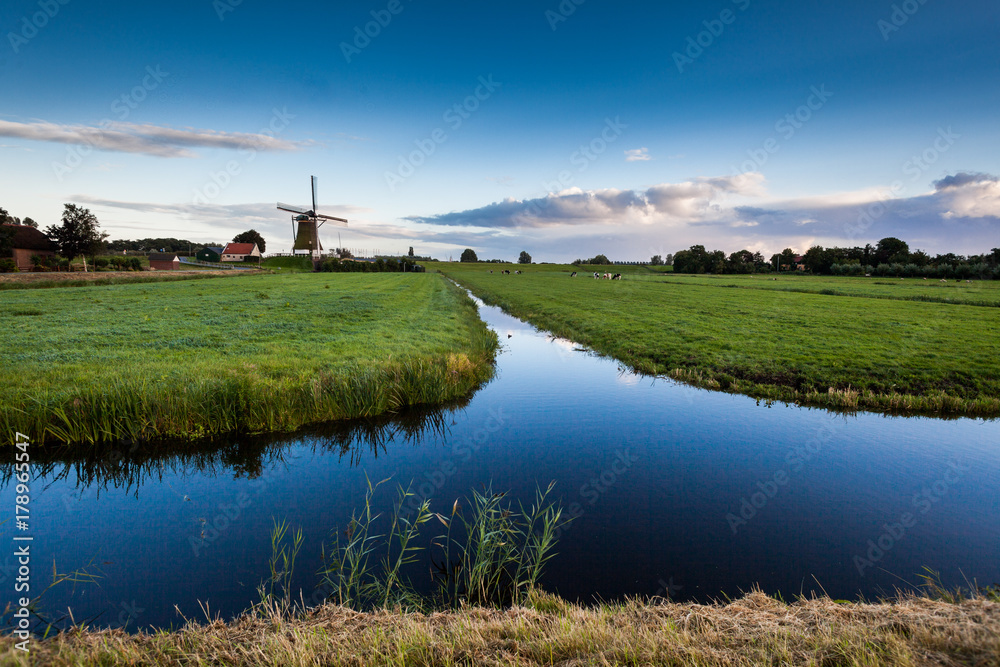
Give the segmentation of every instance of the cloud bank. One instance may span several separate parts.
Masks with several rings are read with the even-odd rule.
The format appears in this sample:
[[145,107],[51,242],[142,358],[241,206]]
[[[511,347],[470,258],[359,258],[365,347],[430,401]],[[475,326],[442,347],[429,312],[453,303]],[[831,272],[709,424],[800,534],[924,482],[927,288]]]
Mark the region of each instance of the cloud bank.
[[170,158],[189,158],[197,155],[188,148],[196,147],[230,149],[252,149],[260,151],[292,151],[299,150],[311,144],[307,142],[293,142],[262,133],[239,133],[200,129],[179,129],[149,124],[139,124],[116,122],[105,122],[97,126],[75,125],[63,125],[40,121],[26,123],[0,120],[0,136],[36,141],[89,146],[102,150]]

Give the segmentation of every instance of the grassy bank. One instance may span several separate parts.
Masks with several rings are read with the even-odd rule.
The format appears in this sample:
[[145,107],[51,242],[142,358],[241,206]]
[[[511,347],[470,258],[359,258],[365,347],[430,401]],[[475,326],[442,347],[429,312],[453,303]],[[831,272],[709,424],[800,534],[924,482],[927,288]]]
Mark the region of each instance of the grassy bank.
[[59,288],[66,287],[88,287],[177,281],[182,280],[196,280],[217,277],[228,277],[247,274],[246,272],[223,270],[214,271],[210,269],[196,269],[173,272],[111,272],[107,271],[83,273],[79,272],[69,273],[30,273],[0,274],[0,291],[11,290]]
[[14,665],[217,665],[253,666],[290,665],[642,665],[950,665],[1000,666],[1000,603],[977,599],[955,604],[918,597],[883,603],[838,603],[827,598],[785,603],[756,592],[726,605],[630,602],[587,608],[537,593],[524,605],[504,611],[478,608],[427,615],[384,611],[361,613],[328,604],[297,618],[274,614],[248,614],[232,622],[192,623],[175,632],[129,635],[121,631],[75,631],[33,644],[29,657],[13,649],[13,639],[3,638],[0,663]]
[[435,275],[263,275],[65,289],[8,291],[0,294],[0,433],[9,441],[17,430],[36,440],[86,442],[122,438],[193,437],[216,433],[290,430],[309,423],[390,412],[409,405],[436,404],[464,396],[492,375],[496,337],[479,321],[474,304],[459,290]]
[[[846,278],[755,277],[654,275],[626,271],[622,281],[593,280],[576,267],[521,266],[522,275],[489,274],[490,266],[430,262],[427,269],[441,271],[468,287],[482,299],[555,334],[583,343],[644,373],[667,376],[707,388],[746,394],[754,397],[848,410],[861,409],[909,414],[1000,416],[1000,313],[996,306],[1000,290],[991,283],[937,285],[920,280],[906,287]],[[951,301],[943,304],[931,301],[935,295]],[[569,279],[570,270],[579,270],[582,275]]]

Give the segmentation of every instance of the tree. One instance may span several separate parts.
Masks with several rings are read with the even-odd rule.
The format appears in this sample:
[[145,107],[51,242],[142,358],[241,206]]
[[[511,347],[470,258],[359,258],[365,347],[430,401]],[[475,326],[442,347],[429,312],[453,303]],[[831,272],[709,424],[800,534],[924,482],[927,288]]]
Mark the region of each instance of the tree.
[[661,266],[665,263],[661,255],[654,255],[650,261],[650,266]]
[[408,251],[408,257],[414,257],[414,248],[411,246]]
[[779,266],[789,267],[785,270],[793,269],[794,259],[796,255],[795,251],[790,248],[785,248],[778,256]]
[[88,209],[71,204],[65,204],[61,226],[51,225],[44,231],[57,245],[62,256],[71,261],[74,257],[96,253],[109,234],[99,231],[99,221]]
[[478,260],[477,254],[474,250],[467,248],[462,253],[460,258],[460,262],[477,262]]
[[531,256],[525,251],[521,251],[519,256],[518,263],[521,264],[531,264],[532,260]]
[[37,229],[39,227],[38,223],[29,217],[25,217],[20,224],[31,227]]
[[235,236],[232,240],[233,243],[255,243],[261,253],[265,253],[266,241],[255,229],[251,229]]
[[909,248],[907,243],[897,238],[891,237],[887,237],[880,240],[877,244],[875,250],[875,259],[877,263],[905,263],[909,261]]
[[599,254],[587,261],[586,263],[592,265],[608,265],[612,264],[612,263],[605,254]]
[[7,210],[0,207],[0,224],[19,224],[20,220],[10,215]]

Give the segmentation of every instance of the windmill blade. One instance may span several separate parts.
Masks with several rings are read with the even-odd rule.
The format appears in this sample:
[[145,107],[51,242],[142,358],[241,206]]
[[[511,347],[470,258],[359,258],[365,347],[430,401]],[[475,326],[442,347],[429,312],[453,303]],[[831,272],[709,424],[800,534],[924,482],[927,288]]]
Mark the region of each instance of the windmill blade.
[[319,219],[335,221],[347,224],[348,220],[342,218],[320,214],[316,214],[317,215],[313,216]]
[[277,205],[277,209],[296,213],[309,215],[310,211],[305,210],[289,205],[278,202]]
[[312,210],[314,214],[317,209],[317,179],[315,176],[311,176],[312,203]]

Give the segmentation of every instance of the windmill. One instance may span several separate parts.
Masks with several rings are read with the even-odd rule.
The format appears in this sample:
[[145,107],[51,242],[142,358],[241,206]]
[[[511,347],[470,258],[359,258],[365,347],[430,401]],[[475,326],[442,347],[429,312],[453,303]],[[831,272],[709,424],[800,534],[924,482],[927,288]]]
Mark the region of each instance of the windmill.
[[326,221],[332,221],[346,225],[348,220],[316,213],[317,203],[317,180],[316,176],[311,176],[312,210],[305,210],[278,202],[277,209],[297,214],[292,219],[293,243],[293,255],[305,250],[315,262],[321,255],[323,249],[319,237],[319,229]]

